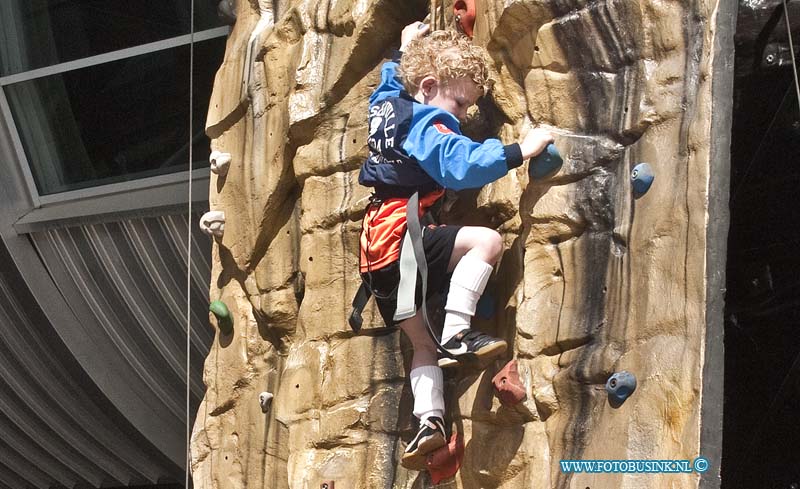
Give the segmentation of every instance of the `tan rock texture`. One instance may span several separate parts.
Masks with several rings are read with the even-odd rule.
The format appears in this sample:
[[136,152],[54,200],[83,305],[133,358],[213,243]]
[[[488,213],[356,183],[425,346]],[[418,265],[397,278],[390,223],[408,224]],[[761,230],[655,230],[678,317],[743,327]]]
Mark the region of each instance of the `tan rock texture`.
[[[461,192],[441,221],[493,227],[503,234],[507,248],[489,286],[499,303],[496,316],[473,325],[510,342],[508,355],[484,372],[462,371],[445,377],[449,414],[466,441],[465,464],[455,478],[438,487],[479,488],[697,488],[698,474],[563,474],[557,462],[562,459],[692,459],[699,454],[703,358],[706,322],[707,238],[712,65],[717,0],[478,0],[474,41],[489,50],[496,85],[464,130],[476,139],[494,136],[511,143],[533,123],[559,128],[556,143],[566,161],[559,174],[543,181],[531,181],[524,166],[478,192]],[[381,320],[372,307],[365,313],[366,334],[353,335],[347,323],[351,299],[360,283],[357,273],[358,234],[368,191],[357,183],[358,170],[366,154],[368,98],[403,26],[427,16],[431,3],[417,0],[239,0],[225,59],[217,74],[206,126],[214,150],[232,155],[227,175],[211,175],[210,209],[226,213],[225,234],[214,242],[211,299],[225,301],[235,320],[232,334],[217,334],[203,374],[208,389],[193,429],[191,466],[195,488],[319,488],[323,481],[334,480],[336,489],[432,487],[428,474],[404,470],[397,461],[412,433],[411,397],[406,378],[410,347],[400,333],[380,334]],[[490,386],[493,375],[512,357],[517,359],[529,400],[515,408],[501,407]],[[612,407],[603,388],[607,378],[620,369],[635,373],[639,388],[623,405]],[[628,178],[633,165],[648,161],[658,175],[650,193],[635,201]],[[452,29],[452,0],[434,2],[437,23]],[[263,414],[258,394],[274,393],[271,408]]]

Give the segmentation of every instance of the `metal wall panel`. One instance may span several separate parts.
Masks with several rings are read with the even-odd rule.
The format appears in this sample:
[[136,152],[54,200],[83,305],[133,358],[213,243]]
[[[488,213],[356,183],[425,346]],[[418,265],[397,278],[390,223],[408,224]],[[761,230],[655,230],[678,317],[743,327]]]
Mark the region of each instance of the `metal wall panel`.
[[[78,320],[72,329],[54,328],[37,304],[36,291],[27,289],[4,245],[0,249],[0,487],[100,486],[142,484],[182,480],[185,435],[186,246],[188,219],[184,216],[166,216],[48,230],[30,235],[31,241],[65,303]],[[208,305],[210,240],[193,227],[192,308],[192,414],[203,396],[202,367],[214,334],[208,323]],[[115,407],[93,380],[105,376],[126,387],[127,401],[158,415],[153,424],[159,435],[159,441]],[[65,335],[79,335],[93,344],[91,353],[75,357],[63,340]]]

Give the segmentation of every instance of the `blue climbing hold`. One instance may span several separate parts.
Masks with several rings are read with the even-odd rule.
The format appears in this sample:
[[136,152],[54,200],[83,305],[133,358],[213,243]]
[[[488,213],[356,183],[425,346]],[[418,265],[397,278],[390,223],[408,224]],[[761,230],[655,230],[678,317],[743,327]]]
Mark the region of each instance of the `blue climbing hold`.
[[626,371],[621,371],[610,376],[606,383],[605,387],[609,397],[609,400],[613,403],[620,404],[626,400],[635,390],[637,384],[635,376],[631,373]]
[[633,169],[631,173],[631,179],[634,198],[638,198],[644,195],[650,188],[655,176],[651,166],[647,163],[638,163]]
[[531,158],[529,162],[529,174],[532,179],[543,179],[553,175],[559,171],[563,164],[563,160],[554,144],[551,143],[538,155]]
[[476,306],[476,314],[475,314],[478,318],[486,320],[490,319],[494,316],[496,308],[496,300],[491,292],[485,292],[480,298]]

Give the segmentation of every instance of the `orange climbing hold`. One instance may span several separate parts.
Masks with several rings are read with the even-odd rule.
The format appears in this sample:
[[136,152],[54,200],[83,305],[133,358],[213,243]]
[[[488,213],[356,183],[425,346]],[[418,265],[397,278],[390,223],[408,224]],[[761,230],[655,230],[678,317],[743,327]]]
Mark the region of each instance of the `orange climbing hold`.
[[458,433],[453,433],[448,444],[440,448],[427,456],[426,465],[431,477],[432,483],[437,484],[443,480],[454,477],[462,465],[464,456],[465,449],[463,439]]
[[475,0],[457,0],[454,4],[454,19],[464,33],[471,38],[473,37],[474,27],[476,16]]
[[527,397],[525,388],[519,376],[516,360],[511,360],[496,374],[492,381],[495,391],[495,393],[503,405],[515,405],[524,401]]

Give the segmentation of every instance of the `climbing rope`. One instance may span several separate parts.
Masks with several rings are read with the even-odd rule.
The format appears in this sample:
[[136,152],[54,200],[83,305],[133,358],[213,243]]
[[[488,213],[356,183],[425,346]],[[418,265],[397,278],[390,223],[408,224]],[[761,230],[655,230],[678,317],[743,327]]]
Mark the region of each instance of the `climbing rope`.
[[[775,395],[772,399],[766,412],[766,415],[761,417],[760,421],[754,432],[746,451],[744,455],[744,462],[750,462],[754,451],[763,434],[767,422],[774,419],[778,409],[782,405],[785,400],[785,394],[787,387],[794,384],[796,380],[796,376],[800,373],[800,350],[795,356],[789,370],[782,381]],[[787,5],[787,0],[783,0],[783,8],[789,42],[789,49],[791,57],[795,88],[797,96],[798,110],[800,115],[800,83],[798,79],[797,67],[794,52],[792,36],[792,32]],[[737,464],[732,479],[735,483],[739,478],[742,468],[746,466],[746,463]]]
[[[761,153],[761,149],[766,140],[769,133],[781,112],[790,92],[791,86],[791,82],[787,87],[786,91],[774,115],[762,137],[752,157],[745,168],[745,170],[737,185],[733,190],[730,200],[730,205],[732,208],[736,200],[736,198],[743,186],[755,161]],[[789,46],[789,50],[792,62],[792,71],[798,106],[800,112],[800,84],[798,80],[797,66],[794,52],[791,26],[788,13],[787,0],[783,0],[782,4],[787,31]]]
[[189,59],[189,88],[188,155],[188,175],[187,260],[186,307],[186,416],[186,431],[185,440],[186,444],[185,489],[189,489],[190,467],[190,461],[191,457],[190,446],[191,428],[190,424],[191,414],[190,397],[191,391],[190,387],[191,383],[190,358],[191,350],[191,290],[192,242],[192,222],[193,148],[193,89],[194,43],[195,27],[194,23],[195,9],[195,0],[191,0],[190,13],[190,36]]
[[798,108],[800,111],[800,82],[798,82],[798,77],[797,68],[793,45],[791,25],[790,23],[787,4],[787,0],[783,0],[783,7],[785,20],[787,28],[787,32],[789,44],[789,50],[792,62],[792,70],[794,78],[795,85],[797,97]]
[[739,194],[744,185],[755,162],[761,154],[761,150],[773,126],[781,112],[790,92],[791,85],[787,85],[785,93],[772,118],[766,129],[762,134],[758,145],[755,150],[739,180],[739,182],[733,190],[730,200],[730,207],[733,208]]

